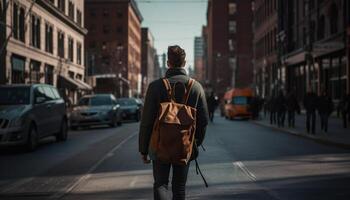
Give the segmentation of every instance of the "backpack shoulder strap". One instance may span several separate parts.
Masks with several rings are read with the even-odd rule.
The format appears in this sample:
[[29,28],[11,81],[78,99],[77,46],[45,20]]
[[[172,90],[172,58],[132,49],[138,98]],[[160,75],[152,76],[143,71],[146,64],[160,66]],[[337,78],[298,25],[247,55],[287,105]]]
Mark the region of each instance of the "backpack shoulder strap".
[[168,79],[167,78],[163,78],[162,80],[165,87],[167,91],[167,95],[169,99],[170,102],[172,99],[172,88],[170,83]]
[[190,94],[190,92],[194,84],[195,80],[191,78],[190,79],[188,85],[186,89],[185,95],[184,98],[184,104],[187,105]]

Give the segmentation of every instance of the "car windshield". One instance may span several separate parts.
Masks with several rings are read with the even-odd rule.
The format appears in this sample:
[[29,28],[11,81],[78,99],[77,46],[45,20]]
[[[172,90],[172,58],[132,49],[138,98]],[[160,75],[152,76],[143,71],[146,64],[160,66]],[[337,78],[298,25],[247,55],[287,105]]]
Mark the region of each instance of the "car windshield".
[[137,102],[133,99],[118,99],[117,102],[120,106],[128,106],[137,105]]
[[5,88],[7,87],[3,88],[0,88],[0,105],[25,105],[30,103],[30,88],[28,87],[11,87]]
[[237,105],[247,105],[248,103],[248,98],[243,96],[236,96],[238,97],[234,97],[232,100],[232,104]]
[[91,97],[87,97],[83,98],[79,101],[79,105],[82,106],[98,106],[107,105],[111,105],[112,103],[110,98],[106,96],[95,96]]

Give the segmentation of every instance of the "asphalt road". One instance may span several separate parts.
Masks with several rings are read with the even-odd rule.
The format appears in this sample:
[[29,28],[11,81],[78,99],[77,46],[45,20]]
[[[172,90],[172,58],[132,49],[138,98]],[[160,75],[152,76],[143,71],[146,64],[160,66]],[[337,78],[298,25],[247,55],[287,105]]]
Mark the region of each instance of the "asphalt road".
[[[199,164],[209,184],[209,188],[205,188],[200,176],[196,175],[193,164],[189,173],[187,192],[188,199],[194,200],[199,199],[217,200],[226,199],[247,199],[298,200],[323,199],[327,200],[340,199],[350,199],[350,150],[319,144],[315,142],[257,125],[247,121],[228,121],[217,117],[215,123],[209,126],[205,143],[206,152],[200,152]],[[64,143],[56,143],[51,139],[46,140],[36,152],[26,153],[20,150],[8,149],[1,149],[0,156],[0,199],[60,199],[69,200],[82,199],[86,200],[119,199],[129,199],[133,200],[152,199],[152,177],[151,166],[142,164],[137,151],[138,139],[137,134],[138,124],[130,123],[114,129],[106,128],[98,128],[71,132],[69,140]]]

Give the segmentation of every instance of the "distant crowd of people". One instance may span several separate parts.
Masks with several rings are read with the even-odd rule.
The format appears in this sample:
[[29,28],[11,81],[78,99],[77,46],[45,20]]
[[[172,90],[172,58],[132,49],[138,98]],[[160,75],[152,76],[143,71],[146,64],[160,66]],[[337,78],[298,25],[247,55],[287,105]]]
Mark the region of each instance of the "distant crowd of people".
[[[307,132],[311,134],[315,134],[316,118],[316,113],[318,113],[320,118],[321,130],[327,133],[328,129],[328,120],[330,116],[334,111],[337,108],[341,115],[343,123],[343,127],[347,129],[347,126],[350,121],[350,94],[345,95],[339,103],[337,107],[335,107],[333,102],[330,96],[325,91],[319,96],[311,90],[306,93],[302,102],[302,105],[305,111],[306,117],[306,126]],[[275,124],[279,127],[284,127],[287,118],[288,127],[292,128],[295,127],[295,120],[296,114],[301,114],[301,107],[296,96],[295,92],[293,91],[285,95],[284,91],[279,91],[277,95],[272,96],[266,100],[258,97],[253,98],[251,101],[251,107],[253,119],[257,119],[261,110],[263,110],[265,117],[269,116],[270,124]]]

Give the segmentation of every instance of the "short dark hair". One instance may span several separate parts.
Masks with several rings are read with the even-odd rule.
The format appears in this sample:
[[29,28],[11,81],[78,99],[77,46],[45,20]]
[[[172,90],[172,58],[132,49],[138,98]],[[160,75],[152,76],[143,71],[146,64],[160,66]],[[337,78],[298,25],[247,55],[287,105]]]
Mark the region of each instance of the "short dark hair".
[[174,46],[170,46],[169,45],[167,54],[169,63],[173,66],[171,67],[183,67],[183,66],[185,62],[186,55],[185,50],[180,47],[181,46],[175,45]]

